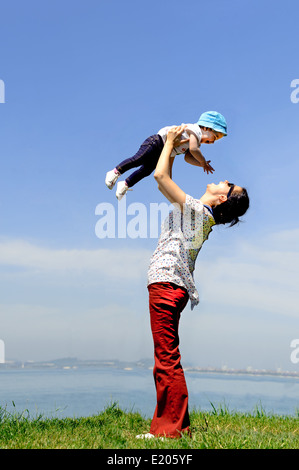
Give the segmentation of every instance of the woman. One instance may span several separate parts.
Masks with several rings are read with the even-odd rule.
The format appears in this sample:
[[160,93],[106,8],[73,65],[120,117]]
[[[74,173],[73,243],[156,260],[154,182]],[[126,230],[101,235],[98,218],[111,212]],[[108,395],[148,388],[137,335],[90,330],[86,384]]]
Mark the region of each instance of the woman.
[[136,437],[149,438],[157,436],[174,437],[180,437],[183,432],[189,432],[188,393],[183,371],[180,360],[178,328],[181,313],[190,298],[192,310],[199,301],[193,277],[193,271],[197,255],[203,243],[208,237],[213,225],[230,223],[230,227],[236,224],[249,207],[249,198],[245,189],[225,181],[218,184],[208,184],[205,194],[198,200],[186,194],[171,178],[171,168],[173,161],[171,154],[177,140],[183,131],[183,126],[171,128],[168,134],[167,139],[156,168],[154,176],[163,195],[175,206],[163,226],[158,245],[151,259],[148,275],[149,302],[155,357],[154,374],[157,396],[157,404],[149,433]]

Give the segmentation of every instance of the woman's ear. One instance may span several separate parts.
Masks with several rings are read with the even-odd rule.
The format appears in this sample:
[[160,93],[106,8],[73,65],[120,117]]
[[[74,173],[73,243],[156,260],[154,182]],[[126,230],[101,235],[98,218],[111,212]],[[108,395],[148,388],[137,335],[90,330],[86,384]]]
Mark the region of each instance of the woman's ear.
[[219,205],[227,200],[227,196],[223,194],[221,195],[219,195],[212,205],[212,207],[215,207]]
[[222,194],[223,195],[219,195],[216,202],[215,201],[214,207],[221,204],[227,200],[227,196]]

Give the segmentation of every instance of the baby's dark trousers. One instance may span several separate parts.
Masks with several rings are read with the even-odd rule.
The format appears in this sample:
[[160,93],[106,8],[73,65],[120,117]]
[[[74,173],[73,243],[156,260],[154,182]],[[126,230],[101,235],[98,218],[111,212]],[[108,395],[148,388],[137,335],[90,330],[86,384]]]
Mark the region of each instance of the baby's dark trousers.
[[116,169],[122,174],[129,170],[133,168],[139,167],[138,169],[126,178],[126,182],[129,187],[133,186],[145,177],[149,176],[154,170],[157,164],[164,145],[163,140],[161,136],[156,134],[147,138],[141,145],[139,149],[136,154],[132,157],[126,159],[116,166]]

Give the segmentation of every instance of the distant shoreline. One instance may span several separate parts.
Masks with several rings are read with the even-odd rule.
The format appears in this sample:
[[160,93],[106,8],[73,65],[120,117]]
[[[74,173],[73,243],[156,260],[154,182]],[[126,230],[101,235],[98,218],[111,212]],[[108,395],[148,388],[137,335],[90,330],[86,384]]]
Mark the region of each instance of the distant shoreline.
[[[83,360],[69,357],[71,358],[64,358],[47,361],[27,361],[9,360],[4,363],[0,364],[0,373],[2,370],[39,369],[48,370],[57,369],[61,369],[65,370],[69,369],[96,368],[103,368],[121,370],[132,371],[140,369],[148,370],[152,370],[153,366],[153,361],[150,359],[145,359],[134,362],[114,360]],[[279,377],[299,379],[299,371],[270,370],[262,369],[254,369],[250,367],[243,369],[233,369],[226,367],[221,368],[193,366],[185,366],[184,369],[187,373],[205,373],[212,374],[235,375]]]

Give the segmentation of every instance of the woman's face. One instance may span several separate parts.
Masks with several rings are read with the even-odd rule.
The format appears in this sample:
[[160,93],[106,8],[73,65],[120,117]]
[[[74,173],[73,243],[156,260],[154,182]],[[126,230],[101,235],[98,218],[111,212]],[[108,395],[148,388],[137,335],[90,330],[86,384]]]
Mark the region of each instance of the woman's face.
[[[227,196],[228,193],[230,189],[231,185],[228,180],[224,180],[226,181],[221,181],[217,184],[213,183],[207,185],[207,192],[212,195],[215,196]],[[236,185],[234,185],[234,192],[241,192],[242,188]]]

